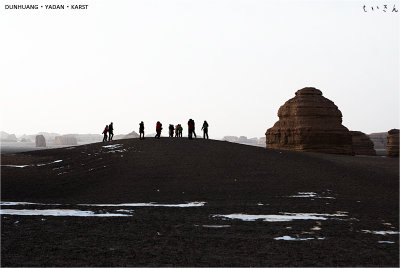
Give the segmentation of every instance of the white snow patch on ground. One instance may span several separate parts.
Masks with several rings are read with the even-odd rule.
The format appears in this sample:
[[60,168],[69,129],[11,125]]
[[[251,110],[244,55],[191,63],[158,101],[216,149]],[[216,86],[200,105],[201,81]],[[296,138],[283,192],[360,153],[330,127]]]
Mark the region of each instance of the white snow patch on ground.
[[387,235],[400,234],[400,232],[396,231],[374,231],[366,230],[362,230],[362,232],[366,233],[370,233],[380,235]]
[[7,167],[20,168],[24,168],[30,166],[28,165],[1,165],[1,167]]
[[314,192],[298,192],[297,195],[293,195],[289,197],[315,197],[318,195]]
[[35,165],[37,166],[43,166],[52,164],[61,162],[64,160],[57,160],[49,163],[37,164]]
[[278,237],[274,238],[274,240],[278,240],[295,241],[300,241],[313,240],[315,239],[319,240],[323,240],[326,238],[296,238],[289,236],[281,236],[283,237]]
[[122,144],[113,144],[115,145],[111,145],[101,146],[104,148],[111,149],[115,149],[119,148],[123,146]]
[[204,206],[206,202],[188,202],[190,203],[180,204],[167,204],[147,203],[132,203],[112,204],[79,204],[77,205],[84,206],[93,206],[112,207],[199,207]]
[[300,198],[315,198],[332,199],[336,199],[333,197],[325,197],[319,196],[314,192],[298,192],[297,195],[292,195],[287,197]]
[[124,149],[119,149],[121,150],[114,150],[108,151],[108,153],[121,152],[125,152],[128,150]]
[[239,214],[217,215],[213,215],[213,217],[219,217],[231,219],[237,219],[245,221],[249,221],[262,220],[269,222],[282,222],[296,220],[326,220],[331,217],[346,217],[346,214],[329,214],[307,213],[283,213],[283,215],[257,215]]
[[132,213],[135,211],[133,210],[119,209],[120,210],[116,210],[116,212],[121,212]]
[[115,214],[111,213],[101,214],[95,214],[94,212],[90,211],[84,211],[68,209],[55,209],[35,210],[25,209],[21,210],[11,209],[3,209],[5,210],[0,210],[0,214],[13,215],[34,216],[38,215],[43,216],[69,216],[92,217],[115,217],[126,216],[130,216],[132,215],[122,214]]
[[232,226],[230,225],[202,225],[203,227],[208,228],[227,228]]
[[23,205],[44,205],[39,203],[21,202],[5,202],[1,201],[0,204],[2,206],[8,206]]
[[233,219],[238,219],[246,221],[253,221],[261,219],[265,221],[272,222],[290,221],[295,220],[327,220],[329,216],[330,217],[343,217],[348,215],[340,214],[327,214],[307,213],[283,213],[286,215],[254,215],[240,214],[220,215],[216,215],[213,217],[223,217]]
[[378,241],[378,243],[385,243],[389,244],[393,244],[396,242],[390,241]]
[[[133,203],[111,204],[79,204],[77,205],[84,206],[91,206],[96,207],[94,206],[107,207],[199,207],[203,206],[207,203],[205,202],[200,202],[194,201],[196,202],[190,202],[183,204],[168,204],[146,203]],[[6,206],[27,205],[43,205],[50,206],[55,205],[59,206],[62,204],[47,204],[41,203],[19,202],[10,202],[0,201],[0,205],[2,206]]]

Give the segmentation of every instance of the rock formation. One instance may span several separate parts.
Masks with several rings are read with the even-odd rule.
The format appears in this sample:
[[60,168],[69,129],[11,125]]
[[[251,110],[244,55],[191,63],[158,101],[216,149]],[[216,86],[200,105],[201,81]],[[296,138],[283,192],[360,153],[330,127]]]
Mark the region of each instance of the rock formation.
[[376,153],[374,149],[374,145],[373,143],[367,135],[362,132],[358,131],[350,131],[350,133],[352,137],[353,150],[354,154],[359,155],[371,155],[376,156]]
[[72,135],[64,135],[62,136],[56,136],[54,141],[55,145],[78,145],[76,137]]
[[336,105],[331,101],[323,96],[321,91],[312,87],[308,87],[297,91],[294,98],[290,99],[279,109],[278,114],[279,119],[272,128],[268,129],[266,133],[266,147],[276,149],[319,152],[337,154],[343,154],[352,155],[352,139],[349,130],[342,125],[342,114]]
[[9,134],[3,131],[1,131],[0,134],[0,138],[1,142],[17,142],[17,138],[16,138],[15,134]]
[[50,143],[54,142],[56,136],[60,136],[60,134],[56,133],[43,132],[40,132],[36,134],[39,135],[43,135],[48,143]]
[[236,136],[224,136],[223,139],[225,141],[232,142],[236,142],[238,141],[238,137]]
[[256,146],[265,147],[265,139],[264,137],[260,138],[260,139],[256,137],[248,139],[246,136],[239,136],[241,137],[233,136],[224,136],[222,140],[234,143],[237,143],[247,145]]
[[391,157],[399,157],[399,129],[393,129],[388,132],[387,141],[386,152],[386,156]]
[[258,140],[257,145],[263,147],[265,146],[266,142],[266,138],[264,137],[260,137]]
[[20,142],[32,142],[32,141],[35,137],[32,138],[32,137],[25,134],[20,137],[19,138]]
[[139,138],[139,134],[134,131],[131,131],[133,132],[127,134],[123,134],[115,135],[113,139],[114,140],[124,139]]
[[132,132],[124,136],[124,139],[135,138],[139,138],[139,134],[134,131],[132,131]]
[[46,141],[44,136],[42,135],[37,135],[35,139],[36,147],[46,147]]
[[91,143],[98,142],[102,141],[103,137],[103,135],[97,134],[73,134],[76,138],[78,142],[83,143]]
[[387,139],[388,133],[386,132],[383,132],[379,133],[373,133],[369,134],[369,137],[374,144],[374,148],[375,150],[382,149],[386,150]]

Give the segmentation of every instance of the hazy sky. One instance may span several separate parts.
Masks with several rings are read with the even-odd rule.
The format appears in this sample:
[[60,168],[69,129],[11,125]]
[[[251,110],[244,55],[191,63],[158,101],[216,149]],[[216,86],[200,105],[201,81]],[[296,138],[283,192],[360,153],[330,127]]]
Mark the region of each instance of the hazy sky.
[[[194,118],[199,133],[203,121],[208,120],[210,138],[220,138],[226,135],[260,137],[278,120],[277,110],[300,89],[309,86],[316,87],[339,107],[343,115],[343,125],[352,130],[358,130],[366,133],[387,131],[392,128],[399,128],[399,23],[400,1],[312,1],[200,0],[196,1],[144,0],[85,0],[80,4],[89,4],[88,10],[5,10],[5,4],[32,4],[32,1],[0,0],[0,83],[1,97],[0,106],[1,122],[0,129],[9,133],[32,134],[42,131],[63,133],[101,133],[105,125],[113,121],[116,135],[138,130],[139,121],[144,120],[147,133],[154,132],[157,119],[163,123],[165,135],[169,123],[186,125],[189,118]],[[34,1],[38,4],[49,4],[49,1]],[[73,2],[60,0],[58,4],[68,4]],[[372,12],[371,6],[381,8]],[[394,4],[399,12],[392,12]],[[388,5],[385,13],[383,4]]]

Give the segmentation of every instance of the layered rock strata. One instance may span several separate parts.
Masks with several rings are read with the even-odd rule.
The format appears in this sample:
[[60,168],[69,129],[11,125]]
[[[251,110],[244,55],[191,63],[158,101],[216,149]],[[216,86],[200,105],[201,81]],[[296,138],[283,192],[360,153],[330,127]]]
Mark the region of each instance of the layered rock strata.
[[359,131],[350,131],[352,138],[353,151],[355,155],[367,155],[376,156],[376,152],[374,148],[374,145],[370,138],[364,133]]
[[343,154],[352,155],[352,140],[351,135],[348,129],[342,125],[342,114],[336,105],[330,100],[322,96],[322,92],[316,88],[308,87],[297,91],[294,98],[287,101],[278,111],[278,115],[279,119],[272,128],[268,129],[266,133],[266,148],[302,151],[319,152],[335,154]]
[[393,129],[388,132],[387,141],[386,152],[386,156],[391,157],[399,157],[399,129]]

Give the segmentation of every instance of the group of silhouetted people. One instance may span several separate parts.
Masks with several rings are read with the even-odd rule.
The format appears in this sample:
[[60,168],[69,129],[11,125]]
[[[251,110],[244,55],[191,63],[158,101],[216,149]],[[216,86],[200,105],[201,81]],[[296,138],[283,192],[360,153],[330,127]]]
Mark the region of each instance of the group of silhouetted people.
[[175,137],[182,137],[183,127],[182,128],[181,124],[179,124],[175,126]]
[[[180,123],[175,126],[173,124],[169,124],[169,137],[174,137],[174,133],[176,137],[182,137],[183,128]],[[102,134],[104,134],[103,142],[108,141],[106,140],[111,141],[114,135],[113,130],[114,130],[112,121],[109,126],[107,124]],[[195,131],[195,123],[193,119],[189,119],[188,124],[188,138],[193,140],[193,135],[196,139],[197,137]],[[141,121],[139,125],[139,139],[141,140],[145,138],[144,129],[145,129],[143,120]],[[203,130],[203,138],[205,139],[209,139],[208,132],[208,125],[207,121],[204,121],[203,125],[201,130]],[[156,133],[155,138],[160,139],[162,129],[162,123],[159,122],[161,121],[157,121],[156,126]]]
[[195,131],[195,124],[194,120],[190,119],[189,118],[188,125],[188,138],[191,139],[193,138],[193,134],[196,139],[197,137]]
[[111,124],[105,126],[105,128],[102,133],[104,135],[103,140],[103,142],[107,141],[107,137],[109,142],[110,141],[111,141],[114,135],[113,130],[114,130],[113,126],[113,122],[109,123]]
[[[181,124],[177,124],[175,127],[173,124],[169,124],[168,131],[169,129],[169,137],[182,137],[183,128]],[[189,119],[188,124],[188,138],[193,140],[193,135],[196,139],[197,137],[195,130],[195,123],[193,119]],[[205,138],[209,139],[208,133],[208,129],[209,125],[208,125],[207,121],[204,121],[202,128],[204,134],[203,135],[204,140]],[[162,128],[162,124],[158,121],[157,120],[156,127],[156,134],[155,138],[159,139],[161,134]],[[143,122],[140,123],[143,124]]]

